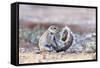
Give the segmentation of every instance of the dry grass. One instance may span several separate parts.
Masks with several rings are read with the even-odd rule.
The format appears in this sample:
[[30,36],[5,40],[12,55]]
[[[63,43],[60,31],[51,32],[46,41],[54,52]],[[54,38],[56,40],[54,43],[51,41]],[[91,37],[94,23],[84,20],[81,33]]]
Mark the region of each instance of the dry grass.
[[95,59],[96,55],[95,53],[80,53],[76,54],[74,53],[70,54],[60,53],[53,53],[45,54],[45,56],[43,56],[39,54],[36,54],[31,52],[29,53],[19,53],[19,62],[20,64],[27,63],[37,63],[50,62],[64,61],[71,61],[84,60],[91,60]]

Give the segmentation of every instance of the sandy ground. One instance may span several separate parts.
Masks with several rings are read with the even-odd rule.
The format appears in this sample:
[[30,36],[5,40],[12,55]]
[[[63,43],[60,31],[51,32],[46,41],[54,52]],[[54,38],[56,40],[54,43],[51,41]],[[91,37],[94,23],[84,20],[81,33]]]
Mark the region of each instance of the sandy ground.
[[53,62],[66,61],[71,61],[84,60],[92,60],[96,58],[96,54],[94,53],[77,53],[79,54],[71,53],[72,54],[68,53],[70,54],[66,53],[68,54],[62,53],[46,53],[45,56],[39,54],[35,54],[35,53],[30,52],[28,53],[19,53],[19,64],[30,63],[38,63],[49,62]]

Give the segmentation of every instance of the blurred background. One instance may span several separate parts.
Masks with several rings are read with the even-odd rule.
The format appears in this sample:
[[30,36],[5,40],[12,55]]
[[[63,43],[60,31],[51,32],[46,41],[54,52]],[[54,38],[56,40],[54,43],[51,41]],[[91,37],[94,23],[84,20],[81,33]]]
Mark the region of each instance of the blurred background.
[[89,52],[95,52],[96,50],[96,10],[92,8],[83,8],[69,7],[65,7],[49,6],[32,5],[23,5],[23,4],[19,6],[19,52],[31,52],[35,51],[35,52],[39,51],[38,48],[38,41],[42,34],[47,30],[49,26],[54,25],[59,26],[57,27],[61,28],[65,26],[68,26],[72,31],[73,32],[74,40],[73,45],[66,51],[69,52],[73,53],[80,52],[84,52],[82,51]]

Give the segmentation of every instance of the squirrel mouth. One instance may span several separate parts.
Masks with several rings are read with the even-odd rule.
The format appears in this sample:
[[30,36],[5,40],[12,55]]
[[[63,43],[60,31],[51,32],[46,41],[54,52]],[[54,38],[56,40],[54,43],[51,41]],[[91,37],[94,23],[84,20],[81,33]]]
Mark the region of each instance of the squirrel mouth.
[[68,33],[66,30],[62,35],[62,36],[61,40],[64,41],[66,41]]
[[67,37],[68,36],[63,36],[61,40],[64,41],[66,41]]

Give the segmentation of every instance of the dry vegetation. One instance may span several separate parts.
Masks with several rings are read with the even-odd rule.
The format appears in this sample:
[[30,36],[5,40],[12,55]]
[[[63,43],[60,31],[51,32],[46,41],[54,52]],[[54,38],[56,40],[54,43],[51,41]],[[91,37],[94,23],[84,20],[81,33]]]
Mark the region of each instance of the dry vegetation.
[[62,52],[58,53],[49,53],[45,54],[44,58],[42,55],[33,53],[31,52],[28,53],[19,53],[19,62],[20,64],[27,63],[38,63],[49,62],[53,62],[66,61],[72,61],[85,60],[94,60],[96,58],[96,54],[94,53],[77,53],[79,54],[71,53],[66,53],[66,54]]

